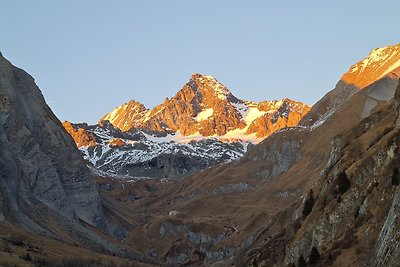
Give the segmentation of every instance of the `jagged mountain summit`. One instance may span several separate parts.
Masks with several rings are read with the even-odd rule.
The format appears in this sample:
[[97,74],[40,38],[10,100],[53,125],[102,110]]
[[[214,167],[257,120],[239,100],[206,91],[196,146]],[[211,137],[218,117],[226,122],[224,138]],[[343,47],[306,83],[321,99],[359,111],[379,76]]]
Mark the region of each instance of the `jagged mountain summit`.
[[[400,44],[396,45],[373,49],[366,58],[351,66],[347,72],[343,75],[333,90],[329,92],[313,106],[314,112],[308,114],[302,118],[300,125],[309,126],[330,116],[334,111],[338,109],[353,96],[357,92],[366,88],[370,85],[378,80],[385,78],[386,83],[391,83],[390,88],[393,88],[393,81],[400,76]],[[387,92],[387,89],[382,89],[383,92],[377,91],[376,95],[369,96],[369,106],[373,106],[380,101],[389,99],[393,94],[393,92]],[[369,113],[367,109],[363,116],[367,116]]]
[[115,127],[125,132],[133,128],[156,132],[177,133],[187,136],[198,134],[205,137],[212,136],[218,136],[222,138],[244,138],[247,134],[255,141],[269,135],[278,129],[288,126],[295,126],[301,117],[308,112],[309,106],[302,103],[290,100],[254,102],[241,100],[236,97],[222,84],[212,77],[194,73],[191,78],[175,96],[152,109],[147,109],[144,105],[133,100],[118,107],[104,116],[100,121],[107,120]]
[[[90,173],[75,148],[75,144],[45,102],[41,93],[31,76],[22,70],[15,67],[0,54],[0,94],[1,98],[0,109],[0,143],[1,147],[0,158],[1,175],[0,184],[0,219],[7,218],[27,225],[33,229],[40,229],[42,223],[29,217],[36,212],[56,213],[67,218],[75,217],[93,225],[101,223],[102,216],[99,198],[94,182],[90,177]],[[31,205],[43,206],[42,210],[31,209]],[[63,165],[64,161],[69,161],[71,165]],[[52,177],[51,182],[46,178]]]
[[197,74],[193,74],[191,78],[175,96],[152,109],[148,109],[142,104],[133,100],[118,107],[101,118],[99,125],[93,125],[64,123],[65,128],[74,138],[87,160],[93,164],[98,170],[113,174],[132,176],[167,177],[174,177],[200,170],[218,163],[225,163],[241,157],[253,143],[258,143],[267,136],[283,128],[295,126],[310,108],[308,105],[288,99],[258,102],[245,101],[237,98],[223,85],[213,77]]

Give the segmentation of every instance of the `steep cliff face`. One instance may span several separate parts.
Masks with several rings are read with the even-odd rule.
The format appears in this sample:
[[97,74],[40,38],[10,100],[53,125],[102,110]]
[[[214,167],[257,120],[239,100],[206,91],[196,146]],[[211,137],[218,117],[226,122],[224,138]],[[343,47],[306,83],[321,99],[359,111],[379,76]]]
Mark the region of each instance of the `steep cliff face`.
[[1,163],[0,165],[2,205],[2,217],[8,220],[13,219],[25,221],[28,211],[35,207],[43,206],[59,213],[68,218],[77,217],[92,225],[97,225],[101,217],[101,208],[95,184],[90,177],[89,171],[82,160],[73,140],[68,134],[46,104],[40,91],[34,82],[33,78],[24,71],[13,66],[0,55],[0,95],[1,99],[0,120]]
[[[104,199],[99,195],[94,174],[88,169],[74,141],[47,105],[33,78],[24,71],[14,66],[0,54],[0,216],[2,243],[1,261],[0,266],[4,263],[3,258],[17,258],[25,250],[25,262],[11,261],[24,266],[29,261],[33,264],[50,259],[57,267],[63,258],[70,259],[69,250],[74,251],[92,249],[90,253],[92,258],[101,253],[111,254],[120,257],[144,261],[148,260],[118,241],[127,237],[125,227],[130,228],[135,222],[122,220],[118,213],[126,210],[122,208],[111,211],[103,206]],[[85,144],[91,144],[94,138],[83,138],[87,132],[81,131],[76,133]],[[34,239],[40,234],[40,243],[28,243],[28,239]],[[46,238],[52,238],[52,245],[46,244]],[[85,254],[79,256],[83,263],[87,255]],[[51,247],[57,244],[67,250]],[[8,233],[6,229],[12,229],[13,233]],[[73,126],[66,124],[66,128]],[[113,203],[119,203],[115,199]],[[45,253],[43,249],[50,251]]]
[[94,146],[96,145],[96,141],[95,137],[93,133],[88,131],[85,128],[81,127],[82,128],[75,127],[72,123],[65,121],[67,122],[63,122],[63,126],[67,132],[71,135],[75,142],[78,147],[83,147],[81,146],[89,147]]

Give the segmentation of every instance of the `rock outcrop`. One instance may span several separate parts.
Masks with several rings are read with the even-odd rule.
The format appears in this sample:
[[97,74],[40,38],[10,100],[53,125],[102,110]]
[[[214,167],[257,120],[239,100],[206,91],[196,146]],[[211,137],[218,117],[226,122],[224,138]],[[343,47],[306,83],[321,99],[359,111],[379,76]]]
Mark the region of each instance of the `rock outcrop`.
[[[118,241],[127,237],[125,227],[131,227],[132,221],[122,221],[116,208],[112,214],[104,205],[104,199],[99,195],[93,172],[89,170],[73,139],[47,105],[33,78],[24,71],[14,66],[0,54],[0,220],[2,225],[12,225],[11,229],[33,239],[39,234],[41,242],[29,243],[17,234],[10,235],[0,226],[1,235],[7,237],[3,240],[7,250],[1,254],[13,258],[26,248],[28,252],[24,259],[34,264],[51,259],[55,264],[71,257],[66,250],[55,259],[42,251],[41,248],[48,247],[44,240],[51,238],[54,244],[58,242],[64,247],[71,247],[94,250],[92,255],[104,253],[120,257],[144,261],[149,261]],[[90,145],[94,142],[94,136],[82,129],[73,133],[83,144]],[[49,251],[63,251],[49,247]],[[78,258],[84,262],[86,254]],[[73,129],[70,124],[65,124],[66,128]],[[13,246],[19,246],[18,250],[14,250]]]
[[149,111],[144,105],[138,102],[132,100],[120,106],[115,109],[111,112],[106,114],[100,121],[109,121],[115,126],[124,131],[128,131],[129,129],[136,128],[140,128],[143,120],[145,119],[146,115]]
[[63,121],[63,126],[67,132],[71,135],[75,142],[78,147],[82,147],[82,146],[86,147],[95,146],[96,144],[95,136],[92,132],[88,132],[84,127],[86,126],[84,125],[83,124],[80,128],[76,127],[69,122],[65,121],[64,123]]
[[349,71],[342,76],[341,80],[348,84],[352,84],[358,88],[362,89],[373,83],[389,73],[394,71],[400,67],[400,44],[396,45],[380,48],[373,49],[367,57],[363,60],[355,64],[350,67]]

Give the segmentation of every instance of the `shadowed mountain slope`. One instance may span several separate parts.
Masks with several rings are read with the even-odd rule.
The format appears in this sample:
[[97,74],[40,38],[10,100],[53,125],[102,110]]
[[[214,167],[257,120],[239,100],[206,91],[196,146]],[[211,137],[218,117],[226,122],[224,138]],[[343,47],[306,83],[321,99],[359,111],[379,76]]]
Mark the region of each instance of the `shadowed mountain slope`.
[[[0,222],[15,225],[15,229],[28,230],[69,245],[80,246],[133,259],[143,259],[133,251],[127,251],[124,244],[120,243],[117,239],[123,239],[127,231],[121,226],[115,223],[116,219],[110,217],[104,212],[102,202],[92,173],[87,167],[71,136],[66,132],[61,123],[55,116],[47,105],[39,89],[31,76],[24,71],[14,66],[0,54],[0,210]],[[0,227],[1,234],[7,234],[1,230],[7,228]],[[10,240],[5,239],[6,244]]]

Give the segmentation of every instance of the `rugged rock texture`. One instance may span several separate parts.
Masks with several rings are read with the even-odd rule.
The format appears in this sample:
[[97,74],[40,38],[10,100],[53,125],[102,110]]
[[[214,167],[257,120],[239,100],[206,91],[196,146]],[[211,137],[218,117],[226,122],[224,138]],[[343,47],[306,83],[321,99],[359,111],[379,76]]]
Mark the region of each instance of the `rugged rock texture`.
[[81,124],[77,125],[65,122],[67,131],[76,138],[78,144],[83,142],[80,140],[92,140],[94,143],[79,147],[85,158],[98,170],[109,175],[119,175],[122,177],[151,177],[155,178],[178,177],[192,173],[206,168],[212,165],[229,162],[242,156],[252,144],[245,142],[235,141],[225,142],[212,138],[202,140],[179,143],[175,143],[172,139],[168,140],[168,136],[173,139],[172,135],[163,135],[158,134],[158,137],[152,136],[140,131],[136,131],[122,132],[106,122],[101,125],[89,126]]
[[396,45],[382,48],[377,48],[371,51],[369,55],[363,60],[351,66],[348,72],[343,75],[341,80],[342,80],[348,84],[352,84],[361,89],[366,87],[384,76],[389,73],[400,67],[400,44]]
[[284,99],[279,107],[276,112],[270,112],[268,111],[273,110],[272,103],[267,101],[258,104],[258,109],[267,113],[262,116],[258,117],[251,122],[245,134],[251,134],[255,133],[257,137],[263,137],[268,136],[281,129],[288,127],[292,127],[296,126],[303,116],[306,115],[309,110],[307,107],[306,110],[301,102],[294,102],[288,99]]
[[80,128],[75,127],[72,123],[65,121],[63,124],[63,126],[66,130],[72,137],[75,141],[76,145],[79,147],[85,146],[86,147],[95,146],[96,142],[94,134],[90,132],[83,128],[84,126]]
[[[189,82],[171,99],[167,99],[161,104],[150,110],[145,108],[142,104],[132,101],[117,108],[104,116],[101,120],[107,120],[116,127],[124,131],[136,128],[159,132],[179,132],[185,136],[199,133],[204,136],[210,136],[215,135],[222,136],[234,130],[242,130],[243,134],[257,133],[257,137],[263,137],[267,136],[276,130],[288,126],[296,125],[301,117],[307,113],[309,109],[307,105],[287,99],[280,101],[268,101],[257,103],[238,99],[223,85],[212,77],[199,74],[193,74]],[[257,117],[261,123],[254,122]]]
[[189,82],[172,98],[150,110],[145,108],[142,104],[132,101],[121,106],[104,116],[98,125],[74,124],[65,121],[64,126],[74,139],[88,161],[101,171],[111,174],[134,176],[165,177],[176,177],[192,173],[218,163],[226,163],[242,156],[247,150],[249,143],[257,143],[267,136],[283,128],[296,126],[299,121],[309,110],[309,106],[286,98],[280,101],[265,101],[259,103],[241,100],[235,97],[227,88],[212,77],[198,74],[193,74]]
[[126,131],[132,128],[137,128],[141,127],[141,122],[145,119],[146,113],[150,111],[142,104],[133,100],[118,107],[111,112],[105,115],[100,121],[111,121],[113,125],[118,126],[121,130]]
[[13,66],[1,56],[0,61],[0,96],[1,100],[0,113],[0,141],[1,147],[0,165],[2,205],[2,217],[8,220],[14,219],[28,223],[28,217],[27,212],[35,207],[43,206],[71,219],[76,217],[92,225],[98,225],[101,220],[101,208],[95,184],[91,178],[89,171],[82,160],[73,140],[68,134],[46,104],[40,91],[34,82],[33,78],[24,71]]
[[301,208],[304,212],[305,205],[312,206],[309,214],[297,212],[305,218],[300,227],[287,246],[285,263],[297,263],[300,257],[308,258],[312,248],[316,248],[320,256],[321,266],[332,264],[339,266],[347,265],[368,266],[397,266],[400,260],[400,256],[397,252],[400,238],[398,231],[393,230],[399,227],[400,198],[399,175],[400,160],[398,153],[400,144],[399,133],[400,88],[399,86],[394,103],[389,107],[368,117],[358,125],[346,132],[336,137],[329,162],[317,183],[312,189],[314,201],[303,204]]
[[[70,246],[83,247],[124,257],[138,259],[142,258],[131,250],[127,250],[124,244],[120,243],[116,238],[122,239],[126,237],[126,231],[124,227],[129,227],[129,223],[121,224],[117,215],[109,216],[108,211],[103,209],[102,200],[98,193],[93,174],[87,167],[74,141],[47,105],[39,89],[31,76],[24,71],[15,67],[0,54],[0,213],[1,224],[9,224],[25,233],[25,229],[41,235],[42,239],[49,238],[60,241]],[[21,247],[28,246],[25,240],[18,239],[18,243],[1,226],[0,234],[9,236],[4,241],[8,247],[17,244]],[[39,244],[30,244],[30,253],[37,255]],[[5,253],[15,253],[14,248]],[[94,139],[81,139],[88,142]],[[61,256],[68,257],[66,252]]]
[[391,77],[392,79],[400,76],[400,45],[395,45],[382,48],[376,48],[363,60],[351,66],[350,68],[341,78],[334,89],[327,94],[313,106],[313,112],[302,118],[300,125],[312,125],[317,121],[327,117],[344,103],[348,101],[352,95],[368,86],[374,82],[389,75],[393,75],[396,77]]

